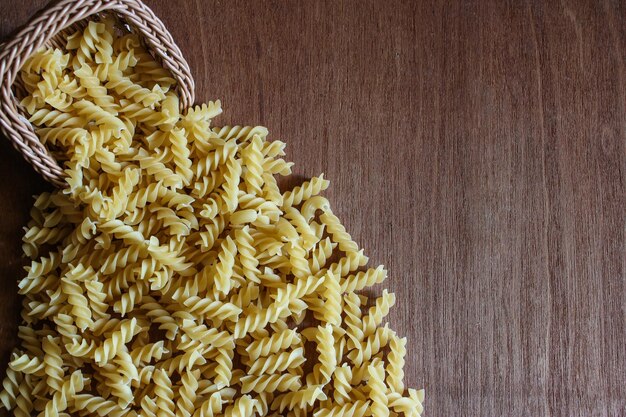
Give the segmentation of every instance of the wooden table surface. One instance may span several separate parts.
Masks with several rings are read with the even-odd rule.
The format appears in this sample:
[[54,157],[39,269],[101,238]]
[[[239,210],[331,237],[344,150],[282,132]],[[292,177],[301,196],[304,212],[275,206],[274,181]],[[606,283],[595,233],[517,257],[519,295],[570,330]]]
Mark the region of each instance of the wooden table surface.
[[[285,140],[299,178],[325,173],[332,182],[328,195],[340,217],[376,263],[385,263],[391,271],[387,286],[398,294],[398,302],[389,319],[393,327],[409,337],[406,378],[410,386],[426,388],[426,416],[626,416],[626,280],[624,186],[626,175],[626,2],[606,0],[554,1],[304,1],[148,0],[148,4],[163,19],[189,61],[195,77],[198,101],[221,98],[226,112],[217,123],[267,125],[273,138]],[[0,144],[0,189],[1,365],[5,364],[15,339],[19,305],[15,284],[21,273],[20,237],[34,193],[47,188],[4,140]],[[0,35],[4,38],[47,1],[0,0]]]

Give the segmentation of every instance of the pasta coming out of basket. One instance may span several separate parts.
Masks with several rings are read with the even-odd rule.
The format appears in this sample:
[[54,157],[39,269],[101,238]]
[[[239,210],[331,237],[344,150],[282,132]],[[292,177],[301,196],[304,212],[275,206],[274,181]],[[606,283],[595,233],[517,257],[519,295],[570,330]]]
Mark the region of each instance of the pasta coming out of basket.
[[114,19],[101,18],[68,38],[66,50],[50,49],[37,51],[22,68],[21,77],[27,96],[21,101],[43,143],[64,157],[68,187],[37,196],[23,241],[24,254],[32,260],[18,286],[23,298],[22,321],[18,334],[21,343],[12,354],[0,396],[0,404],[18,416],[165,416],[169,417],[250,416],[420,416],[424,392],[403,387],[406,341],[383,323],[396,298],[386,291],[371,303],[359,291],[383,282],[387,275],[383,267],[367,268],[368,259],[320,194],[330,183],[321,175],[282,193],[274,175],[289,176],[293,164],[283,159],[285,143],[269,140],[264,127],[212,126],[212,119],[222,112],[219,100],[180,112],[173,77],[146,51],[135,34],[119,34]]

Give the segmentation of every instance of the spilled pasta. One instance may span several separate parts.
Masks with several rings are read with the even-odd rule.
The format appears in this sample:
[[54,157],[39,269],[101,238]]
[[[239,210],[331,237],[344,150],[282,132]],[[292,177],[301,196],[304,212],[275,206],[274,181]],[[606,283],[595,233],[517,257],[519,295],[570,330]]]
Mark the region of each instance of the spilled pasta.
[[424,392],[405,388],[403,381],[406,341],[383,323],[396,298],[386,291],[370,305],[360,291],[385,280],[387,272],[381,267],[367,269],[367,259],[320,194],[330,183],[320,175],[283,194],[274,177],[290,175],[292,164],[283,159],[285,143],[268,140],[264,127],[211,127],[211,120],[222,112],[219,101],[197,106],[181,114],[172,76],[157,63],[133,34],[119,35],[114,19],[105,18],[68,37],[66,50],[48,49],[39,51],[22,67],[21,78],[27,94],[21,101],[42,141],[66,166],[67,188],[37,196],[24,238],[23,251],[31,261],[18,289],[24,298],[18,346],[12,355],[0,395],[0,404],[18,416],[159,416],[170,417],[249,416],[420,416]]

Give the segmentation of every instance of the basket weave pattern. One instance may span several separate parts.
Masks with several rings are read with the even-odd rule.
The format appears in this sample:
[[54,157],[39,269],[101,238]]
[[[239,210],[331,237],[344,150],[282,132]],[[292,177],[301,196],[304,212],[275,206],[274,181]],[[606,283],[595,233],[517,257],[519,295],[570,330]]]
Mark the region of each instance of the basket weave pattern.
[[57,186],[64,186],[64,172],[59,164],[40,141],[18,102],[14,92],[14,83],[24,62],[38,49],[46,45],[62,47],[67,34],[84,24],[83,19],[101,12],[112,13],[133,28],[145,43],[152,55],[168,69],[176,80],[182,111],[194,103],[194,83],[189,67],[180,50],[160,19],[146,6],[139,0],[63,0],[43,12],[30,22],[11,40],[3,44],[0,51],[0,128],[11,141],[13,145],[35,169],[47,180]]

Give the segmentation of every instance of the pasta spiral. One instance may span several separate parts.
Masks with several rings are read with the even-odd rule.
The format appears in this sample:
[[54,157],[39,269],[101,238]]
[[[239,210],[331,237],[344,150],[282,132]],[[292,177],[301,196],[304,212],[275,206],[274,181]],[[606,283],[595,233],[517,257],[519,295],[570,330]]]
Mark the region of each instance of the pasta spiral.
[[262,163],[263,159],[262,148],[262,141],[258,135],[255,135],[248,145],[242,150],[243,163],[247,165],[248,168],[244,176],[245,182],[248,189],[248,193],[255,195],[262,195],[263,176],[263,168]]
[[296,206],[327,189],[330,184],[330,181],[323,179],[323,174],[318,177],[314,177],[310,180],[305,182],[300,186],[295,187],[292,191],[285,192],[283,196],[283,207]]
[[325,322],[333,326],[339,326],[341,323],[341,315],[342,311],[341,304],[341,291],[338,278],[330,271],[325,275],[324,282],[324,288],[323,295],[326,300],[324,307],[323,317]]
[[191,371],[193,372],[186,371],[181,378],[181,386],[179,390],[179,397],[176,403],[176,417],[191,417],[195,410],[194,404],[196,397],[196,392],[198,388],[198,380],[200,376],[199,371]]
[[320,382],[320,384],[324,385],[329,383],[333,372],[337,365],[337,359],[334,347],[335,347],[334,338],[331,325],[327,324],[326,326],[319,326],[316,337],[317,346],[316,348],[320,355],[319,359],[321,365],[319,369],[320,373],[323,378]]
[[[29,417],[34,406],[33,401],[33,388],[31,379],[30,375],[25,375],[24,379],[20,383],[18,388],[18,392],[15,398],[15,404],[14,415],[17,417]],[[61,407],[63,406],[63,402],[59,401],[58,402]]]
[[327,231],[338,244],[339,249],[344,252],[349,253],[358,252],[358,246],[352,239],[338,219],[335,215],[329,212],[325,212],[320,216],[320,220],[327,226]]
[[65,277],[61,279],[61,289],[67,296],[68,302],[71,307],[71,312],[78,328],[84,331],[85,329],[90,328],[94,324],[89,306],[88,300],[83,293],[81,286],[77,283]]
[[64,382],[63,360],[61,356],[60,339],[56,339],[51,336],[48,336],[42,340],[42,349],[44,353],[44,369],[46,376],[46,384],[54,391],[60,391]]
[[125,414],[125,410],[120,407],[114,402],[95,395],[87,394],[78,394],[73,397],[73,403],[70,408],[73,411],[85,410],[90,413],[95,414],[101,417],[109,416],[112,417],[121,417]]
[[215,373],[217,374],[215,380],[216,386],[221,387],[229,386],[232,378],[232,359],[235,351],[224,346],[219,348],[215,359],[216,363]]
[[278,396],[272,404],[272,408],[282,413],[286,409],[293,409],[296,407],[303,409],[308,406],[312,406],[314,402],[326,400],[327,397],[320,386],[314,385],[297,391],[291,392]]
[[404,385],[403,381],[404,375],[404,370],[403,370],[405,361],[404,358],[406,354],[406,338],[400,338],[394,335],[391,339],[389,344],[390,348],[390,352],[388,358],[387,373],[387,377],[386,381],[391,390],[401,395],[404,391]]
[[110,81],[105,84],[105,88],[115,91],[120,96],[133,101],[137,103],[141,103],[145,106],[154,106],[158,101],[164,97],[158,93],[159,90],[152,91],[138,84],[136,84],[131,80],[118,72],[113,72],[108,77]]
[[368,368],[369,374],[370,375],[369,384],[370,389],[369,396],[372,402],[371,405],[371,411],[373,416],[378,417],[384,417],[389,416],[390,412],[388,406],[388,402],[384,380],[384,369],[381,362],[377,362],[376,364],[372,363]]
[[249,232],[249,227],[245,227],[235,232],[236,239],[235,240],[238,248],[239,262],[241,263],[245,277],[252,282],[261,282],[257,275],[260,275],[260,271],[257,267],[259,263],[256,257],[256,251],[253,245],[253,239]]
[[258,375],[260,376],[250,375],[246,376],[241,379],[242,387],[242,393],[248,393],[253,391],[258,393],[263,392],[268,392],[279,391],[283,392],[288,391],[297,391],[301,386],[299,375],[283,374],[280,375]]
[[351,381],[352,377],[352,373],[351,368],[345,364],[340,367],[336,368],[333,375],[334,388],[333,397],[334,400],[337,404],[342,405],[350,401]]
[[64,382],[60,390],[54,393],[53,397],[48,401],[45,407],[45,416],[57,416],[68,408],[68,400],[73,402],[73,397],[84,389],[85,383],[86,382],[81,372],[78,370],[71,374],[69,379]]
[[154,373],[153,377],[155,385],[156,404],[159,410],[159,414],[168,417],[175,417],[175,404],[173,400],[174,396],[174,392],[172,388],[172,384],[170,379],[165,371],[157,369]]
[[252,375],[273,374],[285,371],[290,368],[296,368],[305,362],[304,354],[304,349],[300,347],[288,352],[278,353],[260,358],[253,363],[248,372]]
[[368,315],[363,318],[362,327],[364,336],[366,337],[374,333],[376,329],[382,322],[389,312],[391,307],[395,304],[395,294],[391,293],[384,289],[382,296],[377,299],[375,305],[369,309]]
[[81,86],[85,91],[87,96],[97,105],[103,109],[111,113],[115,113],[118,107],[113,97],[108,94],[107,87],[102,85],[99,78],[98,78],[89,65],[84,65],[74,72],[76,75]]
[[207,399],[201,403],[194,413],[192,417],[211,417],[218,416],[220,412],[221,414],[223,401],[220,392],[215,392]]
[[364,272],[359,272],[356,274],[346,277],[341,283],[341,288],[342,292],[352,292],[366,288],[383,282],[387,278],[387,273],[381,265],[375,269],[370,269]]
[[3,390],[0,394],[0,400],[2,404],[7,410],[11,410],[15,407],[16,399],[19,394],[19,388],[22,381],[24,377],[23,373],[14,371],[13,369],[9,368],[6,373],[6,375],[2,383],[3,387]]
[[111,336],[105,340],[103,344],[96,349],[94,353],[95,362],[101,365],[108,363],[117,353],[121,349],[123,345],[127,343],[137,334],[140,329],[137,323],[136,317],[131,319],[122,321],[119,326],[119,329],[111,333]]
[[248,395],[243,395],[237,399],[234,404],[226,408],[225,413],[225,417],[245,417],[254,415],[254,410],[257,405],[257,400],[252,399],[252,397]]

